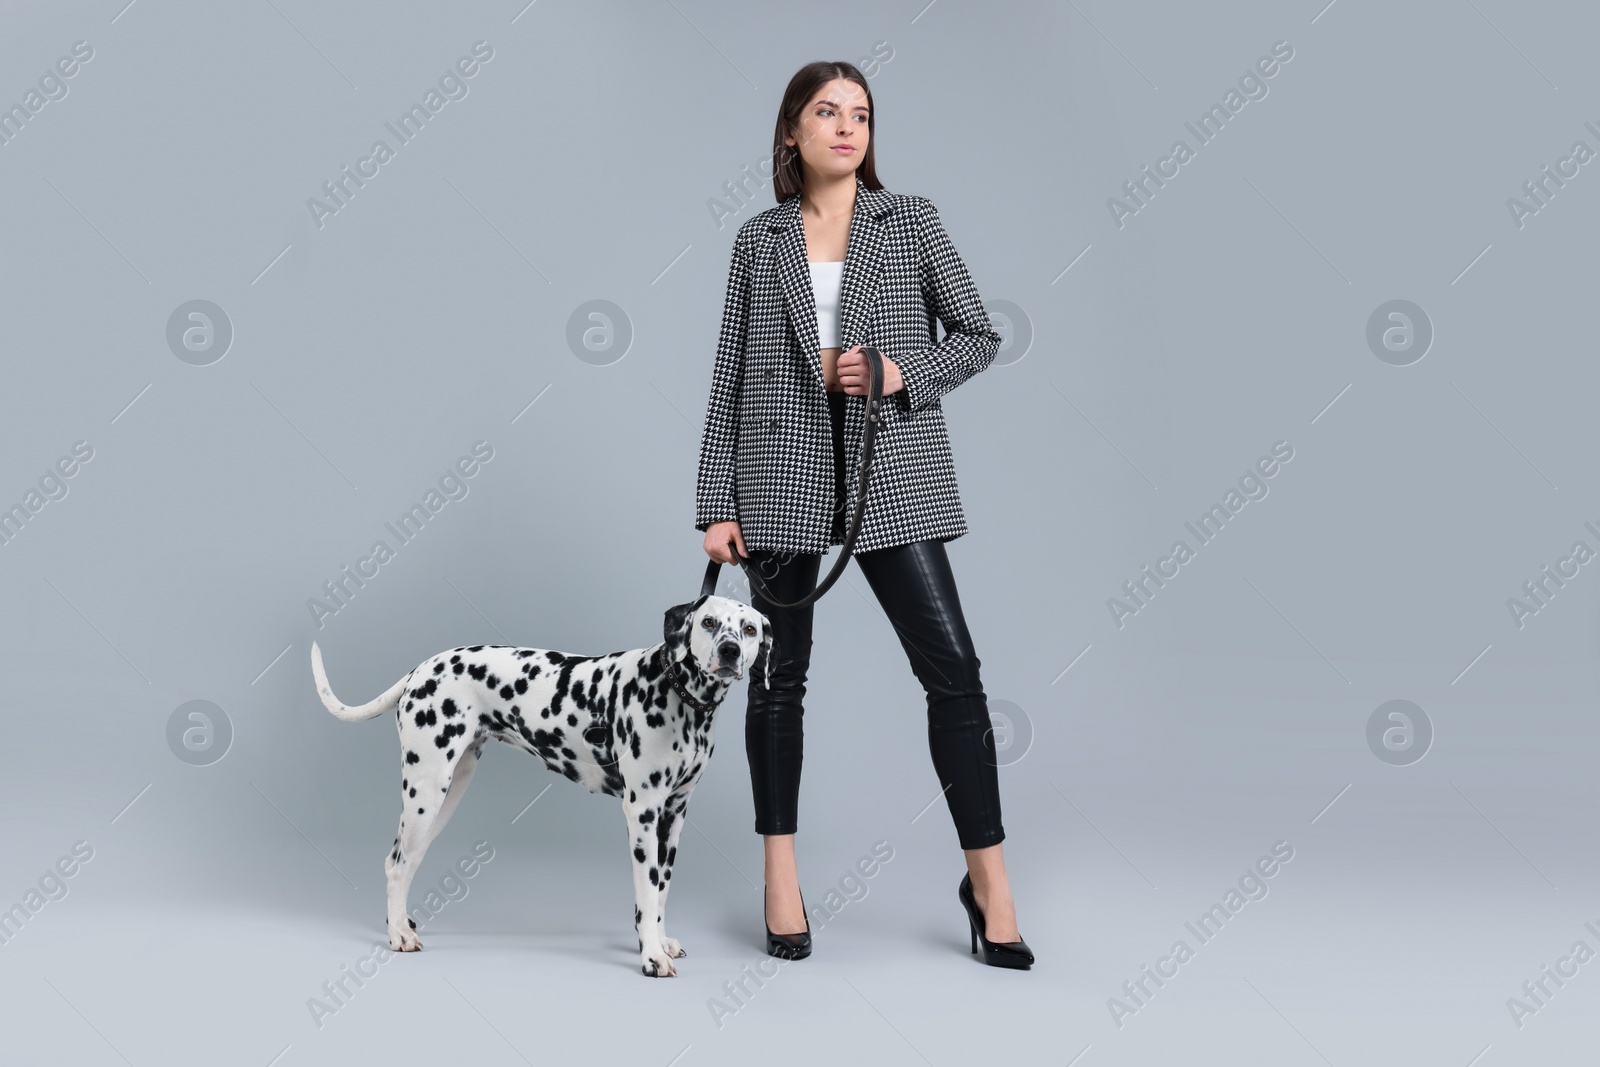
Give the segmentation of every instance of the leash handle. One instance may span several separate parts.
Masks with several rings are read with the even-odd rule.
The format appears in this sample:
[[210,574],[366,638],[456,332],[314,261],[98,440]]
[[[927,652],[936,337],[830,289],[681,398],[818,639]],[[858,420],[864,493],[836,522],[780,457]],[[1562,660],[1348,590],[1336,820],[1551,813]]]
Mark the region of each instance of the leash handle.
[[[840,576],[854,549],[864,514],[877,428],[880,422],[884,379],[882,355],[875,347],[861,346],[860,351],[867,357],[870,379],[867,417],[862,444],[861,461],[858,476],[857,502],[839,557],[829,572],[808,595],[792,603],[779,602],[756,574],[749,561],[738,554],[736,541],[729,539],[730,557],[741,566],[753,591],[771,606],[782,609],[798,608],[813,602],[826,593]],[[722,563],[714,559],[708,563],[701,589],[701,596],[714,595]]]

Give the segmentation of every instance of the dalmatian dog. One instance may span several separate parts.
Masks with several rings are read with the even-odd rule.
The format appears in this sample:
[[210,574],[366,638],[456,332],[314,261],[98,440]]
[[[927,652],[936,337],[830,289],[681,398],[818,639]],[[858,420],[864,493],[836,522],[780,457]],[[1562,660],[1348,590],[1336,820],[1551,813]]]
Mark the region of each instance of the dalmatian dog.
[[319,697],[332,714],[347,722],[395,712],[402,754],[402,811],[398,836],[386,858],[388,938],[394,951],[421,949],[407,905],[409,887],[427,849],[455,812],[486,741],[498,740],[537,755],[551,769],[595,792],[620,798],[631,846],[636,928],[643,974],[654,977],[675,976],[674,959],[686,954],[678,941],[665,935],[664,911],[688,799],[713,751],[714,715],[734,680],[744,677],[747,665],[769,681],[773,636],[768,618],[746,604],[709,594],[665,611],[662,643],[647,648],[593,656],[503,645],[460,646],[428,658],[369,704],[347,707],[331,691],[318,646],[313,642],[310,662]]

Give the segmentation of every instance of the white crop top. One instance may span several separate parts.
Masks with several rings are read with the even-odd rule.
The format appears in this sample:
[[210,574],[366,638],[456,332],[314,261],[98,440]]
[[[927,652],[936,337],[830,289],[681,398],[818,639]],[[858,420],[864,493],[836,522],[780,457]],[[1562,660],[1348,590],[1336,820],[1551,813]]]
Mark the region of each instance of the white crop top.
[[840,299],[844,261],[829,262],[809,262],[809,266],[818,326],[819,347],[823,349],[842,347],[840,333]]

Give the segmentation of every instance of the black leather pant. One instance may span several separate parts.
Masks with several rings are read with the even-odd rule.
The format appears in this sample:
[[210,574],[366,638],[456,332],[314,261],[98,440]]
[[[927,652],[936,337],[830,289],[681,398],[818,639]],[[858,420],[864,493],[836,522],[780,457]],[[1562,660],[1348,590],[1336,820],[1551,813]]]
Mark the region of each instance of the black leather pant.
[[[1003,841],[996,750],[977,656],[965,621],[943,541],[927,540],[853,555],[893,627],[926,694],[929,744],[934,767],[963,849],[985,848]],[[814,603],[795,610],[778,609],[755,592],[751,602],[770,619],[775,640],[770,690],[759,667],[751,670],[746,725],[746,745],[752,780],[757,834],[793,834],[796,830],[803,733],[803,702],[811,652]],[[823,556],[750,550],[755,571],[778,599],[794,601],[814,589]],[[837,496],[835,530],[841,530],[844,468],[842,438],[843,393],[828,393],[834,421]]]

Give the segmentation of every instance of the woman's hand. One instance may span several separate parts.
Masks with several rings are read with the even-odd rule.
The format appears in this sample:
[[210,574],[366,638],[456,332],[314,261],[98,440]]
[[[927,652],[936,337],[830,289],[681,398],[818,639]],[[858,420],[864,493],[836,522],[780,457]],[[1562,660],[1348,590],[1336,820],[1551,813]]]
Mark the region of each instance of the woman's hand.
[[[842,388],[847,394],[865,396],[870,393],[870,371],[867,358],[861,351],[861,345],[855,345],[839,356],[836,365]],[[898,366],[886,355],[882,355],[884,377],[883,394],[886,397],[900,390],[905,386]]]
[[739,523],[734,520],[710,524],[705,533],[704,548],[710,558],[720,563],[736,564],[729,547],[729,541],[736,541],[739,555],[748,558],[749,554],[743,541]]

